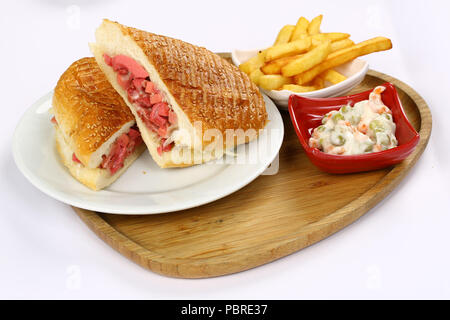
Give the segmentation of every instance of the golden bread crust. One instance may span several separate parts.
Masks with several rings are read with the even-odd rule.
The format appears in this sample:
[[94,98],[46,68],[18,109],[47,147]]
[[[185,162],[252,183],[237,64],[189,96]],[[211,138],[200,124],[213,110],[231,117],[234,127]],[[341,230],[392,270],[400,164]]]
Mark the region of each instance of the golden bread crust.
[[267,121],[267,114],[264,101],[259,90],[246,74],[219,56],[206,49],[175,39],[143,31],[116,23],[120,28],[123,34],[131,37],[143,51],[155,68],[177,102],[193,124],[197,121],[202,121],[203,130],[215,128],[225,134],[225,129],[241,129],[246,130],[251,128],[257,130],[264,128]]
[[[89,188],[95,191],[98,191],[99,189],[96,184],[96,179],[94,178],[78,174],[79,170],[77,170],[73,163],[73,160],[66,157],[58,140],[56,138],[55,142],[57,151],[63,163],[68,169],[72,176],[78,180],[80,182]],[[95,176],[96,171],[94,170],[102,170],[100,169],[87,169],[94,173],[92,176]]]
[[60,78],[54,90],[53,103],[53,112],[60,128],[63,132],[68,143],[79,159],[85,166],[88,162],[90,155],[94,152],[125,124],[135,120],[127,105],[111,85],[97,64],[94,58],[82,58],[71,65]]

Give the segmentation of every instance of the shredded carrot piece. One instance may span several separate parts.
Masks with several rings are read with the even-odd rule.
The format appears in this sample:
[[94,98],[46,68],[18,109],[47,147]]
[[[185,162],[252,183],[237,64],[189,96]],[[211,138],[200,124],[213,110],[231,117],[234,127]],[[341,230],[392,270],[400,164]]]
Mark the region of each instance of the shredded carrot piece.
[[378,152],[382,150],[382,146],[378,144],[376,145],[375,145],[373,149],[374,151]]
[[366,132],[367,134],[367,129],[368,129],[366,124],[362,124],[358,125],[358,129],[357,127],[358,131],[359,131],[365,134]]

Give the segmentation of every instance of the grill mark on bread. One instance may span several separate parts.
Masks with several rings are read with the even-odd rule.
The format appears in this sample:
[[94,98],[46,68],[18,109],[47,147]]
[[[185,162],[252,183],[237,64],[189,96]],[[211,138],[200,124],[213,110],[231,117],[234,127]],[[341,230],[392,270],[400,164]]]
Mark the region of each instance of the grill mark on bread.
[[259,129],[265,126],[267,119],[264,101],[257,87],[237,68],[205,48],[195,46],[176,39],[157,35],[118,24],[123,34],[128,35],[135,41],[154,66],[170,92],[192,123],[199,121],[203,122],[203,129],[216,128],[223,132],[227,129],[241,129],[246,130],[250,128]]
[[60,78],[54,90],[53,103],[54,113],[60,128],[72,141],[71,145],[81,161],[87,161],[83,159],[93,153],[126,123],[135,120],[129,109],[118,93],[114,90],[93,58],[83,58],[73,63]]

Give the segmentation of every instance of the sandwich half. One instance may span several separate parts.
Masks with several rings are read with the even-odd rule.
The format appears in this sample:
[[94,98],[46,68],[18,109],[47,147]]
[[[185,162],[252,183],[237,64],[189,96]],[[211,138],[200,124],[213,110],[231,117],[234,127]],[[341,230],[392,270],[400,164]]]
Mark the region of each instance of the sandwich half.
[[73,63],[61,76],[54,90],[51,112],[54,116],[52,120],[55,126],[56,148],[64,164],[75,178],[83,184],[94,190],[103,189],[115,181],[146,148],[139,131],[136,126],[134,117],[123,100],[110,84],[98,66],[94,58],[83,58]]
[[153,158],[160,167],[184,167],[212,160],[222,156],[227,151],[241,144],[254,140],[267,123],[267,114],[264,101],[258,89],[250,79],[236,67],[217,55],[206,49],[176,39],[154,34],[129,27],[105,19],[96,32],[96,42],[89,45],[99,65],[112,85],[123,98],[135,117],[143,138]]

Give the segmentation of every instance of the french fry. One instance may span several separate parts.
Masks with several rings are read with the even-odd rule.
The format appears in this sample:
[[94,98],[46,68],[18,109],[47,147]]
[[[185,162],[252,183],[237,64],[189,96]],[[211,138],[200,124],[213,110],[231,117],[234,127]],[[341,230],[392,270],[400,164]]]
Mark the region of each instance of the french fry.
[[360,43],[350,47],[331,53],[326,60],[312,68],[300,74],[296,75],[294,79],[297,84],[302,85],[314,79],[318,75],[323,72],[353,60],[358,57],[366,55],[375,52],[388,50],[392,48],[392,43],[390,39],[383,37],[377,37]]
[[308,29],[309,22],[306,18],[302,17],[300,17],[297,22],[294,32],[292,34],[290,41],[293,41],[302,39],[308,35],[307,29]]
[[278,35],[274,44],[274,46],[277,45],[287,43],[289,42],[294,30],[296,27],[297,26],[289,25],[285,25],[280,31]]
[[269,48],[266,55],[265,60],[267,62],[280,58],[292,55],[294,55],[306,52],[311,46],[311,38],[306,38],[304,39],[295,41],[288,43],[277,45]]
[[317,90],[317,88],[313,86],[301,86],[293,84],[286,84],[282,86],[281,90],[287,90],[299,93],[302,93],[309,92]]
[[338,72],[334,68],[362,56],[375,52],[392,49],[392,43],[388,38],[378,37],[356,44],[350,39],[350,34],[341,32],[321,33],[321,25],[324,15],[319,15],[309,22],[305,17],[300,17],[295,25],[285,25],[279,32],[273,46],[263,51],[239,66],[241,70],[249,75],[251,80],[262,88],[268,90],[280,90],[284,89],[296,92],[305,92],[322,89],[326,85],[339,83],[348,78]]
[[335,52],[339,50],[347,48],[355,44],[352,40],[348,39],[343,39],[345,40],[335,41],[337,42],[332,42],[331,47],[331,53]]
[[312,86],[316,87],[317,90],[323,89],[325,86],[325,81],[323,77],[319,75],[320,76],[315,77],[312,82],[311,81]]
[[[311,36],[310,36],[312,40],[312,48],[314,48],[322,44],[327,41],[331,41],[332,46],[335,42],[345,41],[343,40],[348,40],[347,38],[351,35],[350,34],[340,33],[321,33]],[[344,48],[349,46],[355,43],[349,39],[349,42],[342,43],[338,43]],[[335,49],[335,51],[339,50],[340,49]],[[348,43],[352,43],[350,45]],[[339,48],[338,46],[335,47]]]
[[346,77],[340,73],[332,69],[325,71],[320,77],[329,82],[333,84],[337,84],[347,79],[347,77]]
[[327,59],[328,55],[330,54],[331,46],[331,42],[327,41],[298,58],[289,63],[282,68],[282,75],[286,77],[290,77],[299,74],[308,70],[319,64]]
[[285,65],[297,58],[301,56],[302,55],[293,55],[295,56],[290,56],[274,60],[265,64],[261,69],[264,74],[281,74],[281,68]]
[[317,38],[311,37],[312,45],[311,44],[311,49],[313,49],[324,43],[329,40],[323,40],[323,39],[321,40]]
[[311,35],[319,34],[320,32],[320,28],[323,17],[323,15],[319,15],[312,20],[308,26],[308,34]]
[[321,33],[313,35],[312,36],[313,39],[323,41],[328,40],[332,42],[333,42],[346,39],[350,37],[350,34],[346,33],[341,33],[336,32],[332,33]]
[[265,57],[267,52],[267,48],[266,50],[261,51],[255,56],[251,58],[247,61],[239,65],[239,69],[248,75],[255,70],[258,69],[264,65]]
[[292,79],[284,77],[280,75],[263,75],[259,77],[259,86],[264,89],[269,90],[276,90],[280,88],[284,85],[287,84],[292,83]]
[[252,81],[253,82],[257,85],[259,85],[259,80],[260,76],[262,76],[265,74],[260,70],[262,69],[258,68],[251,72],[249,76]]

